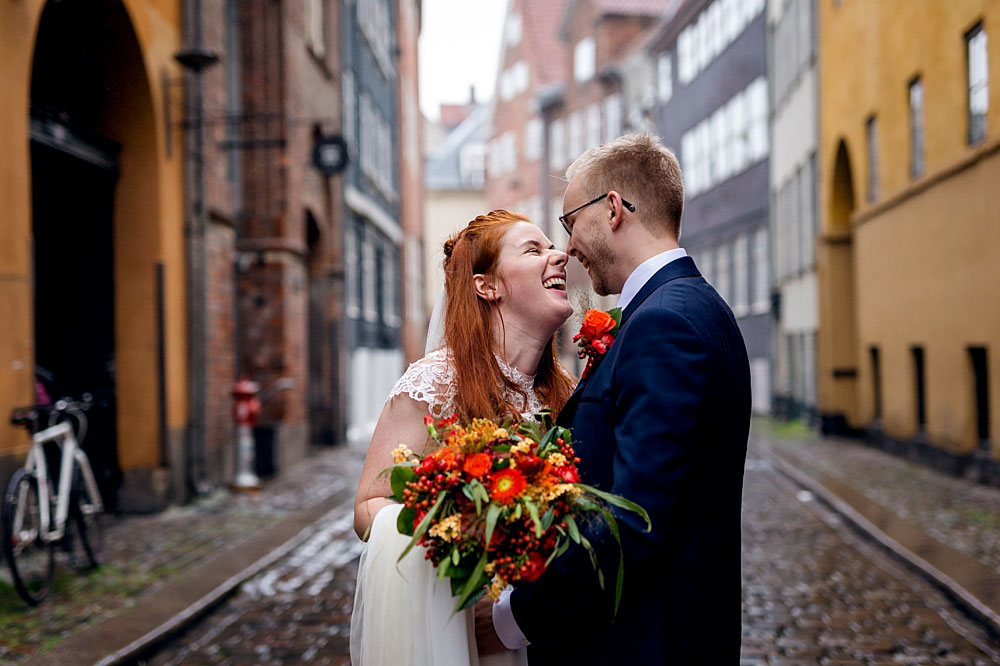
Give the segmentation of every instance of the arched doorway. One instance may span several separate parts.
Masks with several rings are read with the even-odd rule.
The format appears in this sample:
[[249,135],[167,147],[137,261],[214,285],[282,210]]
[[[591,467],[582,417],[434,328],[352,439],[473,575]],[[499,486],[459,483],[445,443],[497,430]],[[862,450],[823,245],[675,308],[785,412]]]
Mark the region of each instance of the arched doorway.
[[831,433],[844,433],[852,430],[860,425],[857,412],[858,396],[857,303],[856,294],[852,218],[855,208],[854,186],[849,152],[845,140],[838,143],[833,166],[826,231],[821,246],[821,255],[818,259],[822,321],[819,334],[822,379],[820,383],[822,422],[823,431]]
[[125,8],[120,0],[54,0],[47,3],[40,17],[32,68],[30,121],[36,365],[49,373],[53,397],[91,392],[97,399],[85,445],[107,502],[115,508],[123,469],[157,447],[157,364],[154,273],[159,244],[156,210],[158,206],[155,120],[140,47]]

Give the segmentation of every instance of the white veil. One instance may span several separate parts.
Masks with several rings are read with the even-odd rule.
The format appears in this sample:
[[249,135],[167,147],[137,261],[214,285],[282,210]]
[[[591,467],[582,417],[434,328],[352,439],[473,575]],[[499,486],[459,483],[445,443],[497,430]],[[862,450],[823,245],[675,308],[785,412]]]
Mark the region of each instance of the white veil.
[[427,333],[424,354],[426,354],[443,346],[445,342],[444,337],[444,324],[446,297],[446,290],[442,288],[436,301],[430,316]]

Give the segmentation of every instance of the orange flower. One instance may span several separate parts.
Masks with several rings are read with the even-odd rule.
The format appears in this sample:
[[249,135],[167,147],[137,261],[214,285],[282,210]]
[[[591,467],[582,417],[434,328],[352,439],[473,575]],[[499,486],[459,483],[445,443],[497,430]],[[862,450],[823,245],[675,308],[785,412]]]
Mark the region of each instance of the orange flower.
[[428,458],[437,461],[439,470],[444,471],[454,469],[457,465],[457,451],[453,448],[449,446],[444,446],[429,454]]
[[486,474],[490,469],[492,465],[492,459],[487,453],[478,453],[467,458],[464,464],[463,469],[466,473],[473,477],[478,478]]
[[524,475],[516,469],[508,469],[497,472],[493,475],[493,479],[490,490],[490,494],[493,499],[502,504],[509,504],[523,493],[527,485]]
[[586,312],[580,334],[589,340],[594,340],[598,339],[602,336],[613,331],[617,324],[612,316],[606,312],[592,309]]

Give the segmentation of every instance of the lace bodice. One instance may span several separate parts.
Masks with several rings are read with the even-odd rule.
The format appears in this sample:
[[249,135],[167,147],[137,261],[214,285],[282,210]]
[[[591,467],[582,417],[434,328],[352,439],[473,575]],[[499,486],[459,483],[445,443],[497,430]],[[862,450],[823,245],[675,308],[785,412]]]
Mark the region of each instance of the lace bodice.
[[[404,394],[417,401],[427,403],[431,415],[438,420],[457,412],[457,387],[455,381],[455,372],[451,355],[447,347],[432,352],[416,362],[412,363],[395,385],[387,398],[387,402],[397,395]],[[504,375],[528,395],[528,404],[523,406],[522,414],[530,414],[540,410],[544,407],[534,391],[534,377],[525,375],[512,366],[507,364],[497,356],[497,360]],[[505,397],[513,406],[522,403],[522,396],[510,390]]]

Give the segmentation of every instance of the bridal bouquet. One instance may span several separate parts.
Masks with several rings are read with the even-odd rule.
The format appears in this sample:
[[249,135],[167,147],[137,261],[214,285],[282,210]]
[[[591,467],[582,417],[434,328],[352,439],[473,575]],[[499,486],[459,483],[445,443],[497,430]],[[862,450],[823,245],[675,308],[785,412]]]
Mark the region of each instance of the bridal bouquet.
[[[437,567],[439,578],[449,577],[453,596],[458,597],[456,612],[472,605],[487,592],[495,601],[506,584],[537,579],[553,559],[567,550],[572,541],[588,551],[602,588],[605,584],[592,545],[578,528],[582,520],[603,519],[621,546],[617,523],[607,505],[614,505],[641,515],[649,528],[648,514],[637,504],[581,483],[569,430],[551,424],[551,414],[544,412],[515,426],[511,421],[500,424],[488,419],[476,419],[463,425],[456,416],[435,422],[429,414],[424,421],[438,449],[421,458],[404,445],[394,449],[390,480],[394,498],[403,505],[396,525],[399,532],[413,538],[398,559],[402,559],[416,544],[426,548],[425,557]],[[615,602],[617,612],[624,570],[619,557]]]

